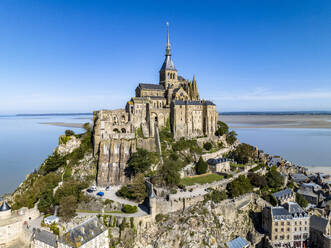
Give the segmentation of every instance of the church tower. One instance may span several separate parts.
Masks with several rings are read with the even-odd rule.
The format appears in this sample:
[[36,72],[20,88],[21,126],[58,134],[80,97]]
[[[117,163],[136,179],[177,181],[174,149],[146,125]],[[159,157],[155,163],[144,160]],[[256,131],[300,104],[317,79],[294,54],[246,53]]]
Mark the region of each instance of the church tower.
[[160,70],[160,84],[164,86],[166,88],[164,89],[172,88],[173,85],[178,81],[177,78],[177,71],[171,58],[171,51],[169,37],[169,24],[167,21],[167,41],[165,58],[164,62]]

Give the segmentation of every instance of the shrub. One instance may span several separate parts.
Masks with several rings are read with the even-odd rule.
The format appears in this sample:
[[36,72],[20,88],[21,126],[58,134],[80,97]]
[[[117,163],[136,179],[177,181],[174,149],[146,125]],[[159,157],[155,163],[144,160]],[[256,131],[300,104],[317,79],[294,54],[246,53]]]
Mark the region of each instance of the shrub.
[[136,213],[138,210],[137,206],[133,206],[128,204],[126,204],[122,207],[124,208],[122,209],[124,213]]
[[237,140],[236,136],[237,138],[237,133],[234,131],[232,131],[228,133],[226,137],[226,140],[229,145],[235,144],[233,143]]
[[144,149],[138,149],[137,152],[133,153],[128,163],[128,165],[130,169],[134,175],[138,173],[144,173],[148,170],[150,169],[151,165],[157,163],[159,159],[159,157],[156,153],[150,152]]
[[206,162],[201,158],[203,157],[200,157],[198,162],[195,167],[196,172],[198,175],[203,174],[207,172],[208,166],[207,162]]
[[204,200],[206,201],[211,200],[215,203],[218,203],[226,199],[227,199],[227,195],[225,191],[212,190],[210,193],[204,196]]
[[308,202],[301,194],[297,193],[296,193],[296,201],[302,208],[306,208],[308,206]]
[[202,153],[202,149],[201,148],[198,144],[196,140],[192,139],[193,140],[184,139],[186,138],[182,138],[175,143],[172,146],[173,151],[178,152],[176,151],[181,151],[189,149],[191,151],[189,152],[200,154]]
[[55,153],[51,155],[46,159],[44,163],[41,167],[40,172],[41,174],[45,175],[51,172],[55,171],[62,166],[66,165],[65,164],[65,158],[57,153],[56,151]]
[[238,196],[246,193],[252,191],[252,186],[249,179],[243,175],[242,175],[235,179],[227,185],[227,189],[231,197],[236,197]]
[[282,175],[275,169],[277,168],[273,166],[269,172],[266,175],[267,182],[269,187],[272,188],[278,188],[282,187],[284,183],[284,179]]
[[277,199],[271,194],[266,193],[265,192],[262,196],[263,199],[267,201],[274,206],[276,206],[278,203]]
[[267,185],[267,181],[264,176],[259,175],[255,173],[250,173],[248,176],[251,182],[251,184],[257,187],[266,187]]
[[60,232],[59,228],[56,223],[52,223],[50,227],[50,229],[53,233],[54,234],[58,236],[59,236]]
[[71,195],[69,196],[63,197],[60,201],[60,205],[59,203],[60,209],[59,214],[66,222],[72,219],[76,214],[77,204],[77,199],[75,198],[76,197]]
[[211,142],[206,142],[203,146],[206,151],[207,149],[207,151],[211,150],[213,146]]
[[253,146],[243,143],[237,146],[235,150],[234,150],[229,153],[229,157],[233,159],[238,162],[245,164],[257,158],[257,153],[254,148]]
[[144,174],[139,173],[134,179],[132,183],[132,184],[125,185],[120,188],[116,193],[117,196],[121,197],[126,198],[140,202],[144,200],[147,196],[147,188],[145,183],[145,179],[143,175]]
[[218,121],[217,124],[217,129],[215,133],[216,136],[221,136],[228,133],[229,128],[227,124],[221,121]]
[[70,130],[65,130],[65,134],[66,136],[70,136],[75,135],[74,131]]
[[177,192],[177,190],[175,189],[171,189],[170,192],[170,194],[176,194]]
[[158,176],[159,176],[162,182],[162,184],[167,186],[172,187],[178,185],[180,181],[180,176],[179,172],[180,168],[176,162],[171,160],[164,160],[164,161],[163,165],[159,168],[158,172]]

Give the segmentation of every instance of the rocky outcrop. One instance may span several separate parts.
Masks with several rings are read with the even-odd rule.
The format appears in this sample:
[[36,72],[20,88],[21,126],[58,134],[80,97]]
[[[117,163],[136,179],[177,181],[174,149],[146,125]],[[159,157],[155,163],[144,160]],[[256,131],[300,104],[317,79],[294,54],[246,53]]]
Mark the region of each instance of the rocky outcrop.
[[[65,141],[67,142],[62,143],[55,149],[59,154],[59,155],[63,156],[73,152],[73,151],[81,145],[81,143],[80,139],[75,137],[76,136],[71,136],[70,135],[69,140]],[[68,136],[63,135],[59,137],[61,141],[63,136],[64,137],[66,138]]]

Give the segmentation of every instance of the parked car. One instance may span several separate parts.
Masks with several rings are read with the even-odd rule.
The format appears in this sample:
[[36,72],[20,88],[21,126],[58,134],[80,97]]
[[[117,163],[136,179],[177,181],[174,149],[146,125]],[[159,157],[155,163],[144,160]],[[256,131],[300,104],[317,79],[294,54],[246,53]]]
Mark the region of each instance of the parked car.
[[102,191],[98,192],[97,195],[101,197],[104,196],[104,192],[100,192]]
[[94,191],[98,190],[97,189],[96,186],[93,185],[93,187],[92,185],[90,189]]
[[104,189],[107,191],[111,190],[110,189],[110,186],[108,186]]
[[89,193],[95,192],[91,189],[87,189],[86,191]]

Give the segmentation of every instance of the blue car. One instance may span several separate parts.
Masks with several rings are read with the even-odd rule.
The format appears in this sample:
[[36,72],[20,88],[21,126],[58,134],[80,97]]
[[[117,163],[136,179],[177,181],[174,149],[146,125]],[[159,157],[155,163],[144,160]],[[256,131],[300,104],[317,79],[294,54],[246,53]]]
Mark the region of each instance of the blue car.
[[104,192],[98,192],[97,195],[102,197],[103,195],[104,197]]

